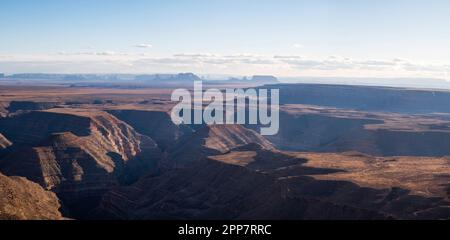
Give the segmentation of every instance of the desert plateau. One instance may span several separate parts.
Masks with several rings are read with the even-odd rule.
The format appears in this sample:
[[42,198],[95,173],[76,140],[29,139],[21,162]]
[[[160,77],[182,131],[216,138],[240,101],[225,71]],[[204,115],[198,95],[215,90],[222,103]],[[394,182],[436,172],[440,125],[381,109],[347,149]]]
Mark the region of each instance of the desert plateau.
[[277,135],[265,136],[259,134],[257,125],[205,125],[173,124],[169,113],[175,103],[169,99],[174,86],[79,86],[72,84],[29,85],[3,84],[0,88],[0,219],[271,219],[450,219],[450,109],[446,103],[450,101],[450,91],[441,90],[339,85],[299,84],[270,84],[280,90],[280,129]]

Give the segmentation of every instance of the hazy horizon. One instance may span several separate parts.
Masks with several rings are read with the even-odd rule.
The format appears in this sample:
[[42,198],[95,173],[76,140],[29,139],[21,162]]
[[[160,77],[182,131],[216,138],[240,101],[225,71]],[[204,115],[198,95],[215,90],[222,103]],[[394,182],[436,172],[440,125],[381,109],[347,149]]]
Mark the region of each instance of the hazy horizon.
[[0,72],[9,73],[19,72],[80,73],[99,73],[112,72],[119,73],[194,72],[204,75],[229,75],[244,76],[256,74],[274,75],[285,77],[303,77],[428,78],[449,79],[450,60],[450,31],[446,24],[450,19],[447,13],[450,5],[449,1],[386,1],[332,1],[328,0],[312,1],[206,1],[198,0],[169,2],[165,1],[79,1],[75,3],[46,0],[38,2],[28,0],[20,1],[1,1],[0,27],[4,33],[0,39]]

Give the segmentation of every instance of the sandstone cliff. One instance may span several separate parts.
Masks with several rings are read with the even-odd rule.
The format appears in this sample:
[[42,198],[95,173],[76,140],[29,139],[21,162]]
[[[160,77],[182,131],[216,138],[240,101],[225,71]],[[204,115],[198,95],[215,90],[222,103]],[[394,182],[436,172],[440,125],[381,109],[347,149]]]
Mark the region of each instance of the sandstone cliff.
[[327,176],[334,173],[344,173],[344,170],[327,168],[311,167],[305,164],[310,160],[299,158],[279,151],[265,149],[256,144],[249,144],[235,149],[227,153],[212,156],[194,161],[181,167],[168,169],[160,175],[143,177],[133,185],[113,189],[104,196],[96,213],[97,218],[128,219],[384,219],[388,218],[409,219],[448,219],[448,200],[440,197],[424,197],[411,194],[409,190],[389,185],[385,188],[362,187],[349,181],[331,180],[318,180],[312,176]]
[[170,154],[171,161],[177,164],[183,165],[187,162],[191,162],[205,157],[206,156],[220,154],[224,153],[236,148],[249,144],[254,143],[261,146],[266,149],[274,149],[270,142],[254,131],[246,128],[241,125],[204,125],[199,128],[193,133],[185,135],[176,142],[173,147],[168,150]]
[[[9,175],[24,176],[40,184],[45,188],[53,191],[58,194],[69,216],[84,214],[94,207],[99,198],[108,190],[120,184],[134,181],[142,174],[150,172],[155,169],[161,156],[161,152],[154,141],[149,137],[138,134],[127,124],[104,112],[98,111],[85,112],[75,110],[61,112],[34,112],[16,116],[6,119],[7,131],[20,146],[0,160],[0,170]],[[62,132],[58,130],[67,130]]]
[[8,177],[0,173],[0,220],[33,220],[31,219],[40,220],[59,220],[63,218],[59,210],[60,205],[58,199],[54,193],[45,190],[40,186],[22,177]]
[[[314,106],[293,106],[283,107],[280,113],[280,129],[276,135],[264,137],[278,149],[292,151],[325,152],[339,152],[356,151],[370,155],[381,156],[443,156],[450,155],[450,122],[446,120],[421,118],[417,116],[410,116],[398,114],[357,113],[353,111],[331,109]],[[258,132],[260,128],[253,126],[248,126]]]
[[26,101],[11,101],[7,109],[9,113],[13,113],[18,111],[22,111],[41,110],[49,109],[53,108],[59,104],[58,102],[44,102]]
[[6,117],[8,114],[8,109],[7,111],[8,103],[9,102],[0,102],[0,118],[2,117]]
[[12,145],[13,144],[0,133],[0,150],[3,149],[4,149]]
[[[314,197],[291,194],[285,182],[279,180],[276,174],[266,172],[274,167],[299,164],[303,160],[298,160],[263,149],[256,145],[240,149],[245,151],[226,159],[206,159],[198,160],[185,167],[169,170],[158,176],[147,176],[131,186],[114,189],[105,195],[96,213],[98,218],[127,219],[362,219],[383,219],[389,217],[385,214],[345,204],[338,204]],[[249,156],[248,150],[256,150],[248,160],[242,159]],[[242,157],[237,161],[236,156]]]
[[179,139],[184,135],[193,132],[189,127],[181,125],[182,126],[175,125],[171,120],[169,113],[162,111],[131,110],[110,110],[107,111],[119,119],[127,123],[131,126],[138,132],[154,139],[160,148],[164,150],[168,148],[172,144]]

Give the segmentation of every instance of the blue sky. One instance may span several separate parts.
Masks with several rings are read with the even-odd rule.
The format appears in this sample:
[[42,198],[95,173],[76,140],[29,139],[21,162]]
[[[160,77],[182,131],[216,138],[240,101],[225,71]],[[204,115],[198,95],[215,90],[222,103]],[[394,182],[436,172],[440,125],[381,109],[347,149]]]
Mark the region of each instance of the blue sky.
[[122,72],[139,73],[192,71],[202,74],[226,74],[247,75],[263,73],[285,76],[339,76],[390,77],[394,76],[447,78],[450,67],[450,2],[443,0],[420,1],[410,0],[291,0],[162,0],[156,1],[82,0],[1,0],[0,5],[0,72]]

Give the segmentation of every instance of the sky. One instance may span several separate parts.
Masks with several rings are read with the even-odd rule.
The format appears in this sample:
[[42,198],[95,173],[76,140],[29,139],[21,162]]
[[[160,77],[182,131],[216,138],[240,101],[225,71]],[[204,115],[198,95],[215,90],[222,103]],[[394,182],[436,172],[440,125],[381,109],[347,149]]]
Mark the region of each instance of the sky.
[[58,73],[160,73],[193,72],[200,74],[218,74],[241,75],[270,74],[279,76],[354,77],[426,77],[450,79],[450,1],[443,0],[212,0],[76,0],[0,0],[0,72],[9,73],[35,72]]

